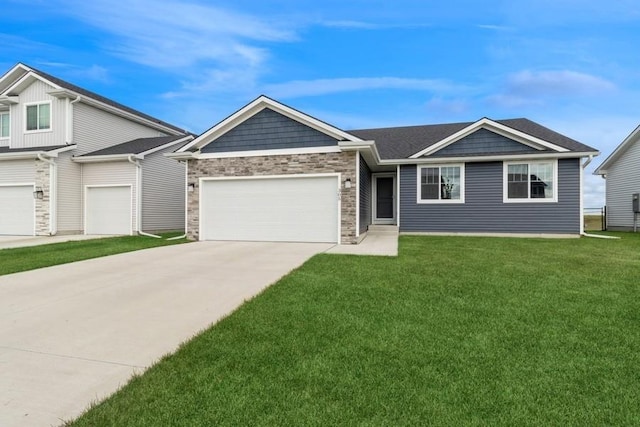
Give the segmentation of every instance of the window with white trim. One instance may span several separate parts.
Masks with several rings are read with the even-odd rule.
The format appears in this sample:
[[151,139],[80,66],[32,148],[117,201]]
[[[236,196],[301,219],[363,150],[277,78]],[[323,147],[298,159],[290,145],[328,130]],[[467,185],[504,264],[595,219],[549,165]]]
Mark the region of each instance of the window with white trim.
[[8,138],[10,135],[10,113],[7,111],[0,111],[0,138]]
[[447,202],[463,202],[464,196],[464,165],[431,165],[427,166],[418,166],[418,203]]
[[515,162],[505,163],[504,170],[505,177],[504,178],[505,183],[504,200],[510,202],[526,201],[547,202],[552,202],[556,201],[557,191],[557,161],[534,162]]
[[51,127],[51,102],[44,102],[46,103],[29,104],[25,106],[26,118],[25,122],[26,124],[26,131],[34,131],[49,130]]

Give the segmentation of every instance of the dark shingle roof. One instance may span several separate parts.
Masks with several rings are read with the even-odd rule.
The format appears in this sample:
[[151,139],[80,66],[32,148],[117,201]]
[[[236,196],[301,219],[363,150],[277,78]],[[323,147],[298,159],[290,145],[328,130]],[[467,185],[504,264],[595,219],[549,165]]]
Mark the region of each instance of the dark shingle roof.
[[[373,129],[352,130],[348,132],[359,138],[367,140],[375,140],[381,159],[405,159],[431,146],[453,134],[473,124],[474,122],[413,126]],[[527,119],[517,118],[518,119],[497,120],[497,122],[517,130],[567,149],[571,151],[582,152],[598,151],[590,147]]]
[[126,106],[110,99],[75,85],[63,80],[25,64],[31,70],[45,79],[63,88],[93,99],[108,105],[138,116],[145,119],[179,132],[186,133],[185,130],[134,109]]
[[9,153],[32,152],[42,151],[45,152],[67,147],[67,145],[59,145],[55,146],[44,146],[34,147],[14,148],[12,149],[6,146],[0,147],[0,154]]
[[136,154],[139,154],[144,152],[178,140],[186,137],[188,135],[179,135],[175,136],[167,136],[143,138],[139,138],[116,145],[82,155],[81,157],[103,155]]

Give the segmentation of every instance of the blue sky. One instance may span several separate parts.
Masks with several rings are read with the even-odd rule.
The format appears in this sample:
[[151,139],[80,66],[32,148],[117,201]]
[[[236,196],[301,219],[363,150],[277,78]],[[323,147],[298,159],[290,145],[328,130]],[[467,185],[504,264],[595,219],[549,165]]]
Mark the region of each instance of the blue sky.
[[[262,93],[341,128],[348,129],[466,121],[487,117],[494,119],[526,117],[602,151],[587,170],[591,172],[640,122],[639,105],[640,95],[640,4],[635,0],[594,1],[590,0],[467,0],[431,1],[243,0],[197,1],[147,0],[4,0],[0,23],[0,68],[7,70],[20,61],[199,134]],[[604,180],[588,175],[585,180],[585,207],[596,207],[604,204]]]

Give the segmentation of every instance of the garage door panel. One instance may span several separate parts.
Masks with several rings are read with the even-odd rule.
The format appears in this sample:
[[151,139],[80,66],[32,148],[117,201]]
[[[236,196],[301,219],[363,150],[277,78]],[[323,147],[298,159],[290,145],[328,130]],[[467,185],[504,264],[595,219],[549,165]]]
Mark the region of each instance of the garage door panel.
[[131,234],[132,204],[131,187],[127,186],[113,186],[109,187],[88,187],[86,194],[86,234],[107,235],[126,235]]
[[33,185],[11,185],[7,186],[0,186],[0,235],[34,235],[34,217],[35,213],[34,208]]
[[338,216],[337,177],[243,179],[204,181],[202,186],[201,239],[206,240],[227,240],[317,242],[338,242]]

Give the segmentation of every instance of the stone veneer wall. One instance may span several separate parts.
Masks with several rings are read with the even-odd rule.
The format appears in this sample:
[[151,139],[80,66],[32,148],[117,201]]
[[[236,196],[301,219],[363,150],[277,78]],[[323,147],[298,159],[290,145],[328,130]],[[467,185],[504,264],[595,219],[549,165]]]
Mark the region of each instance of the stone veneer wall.
[[49,225],[50,223],[50,195],[51,191],[50,184],[50,164],[40,160],[35,160],[35,187],[38,187],[42,188],[44,194],[43,199],[35,199],[35,235],[49,235],[50,231]]
[[[187,233],[189,238],[197,240],[199,231],[199,178],[210,177],[256,176],[275,175],[337,173],[341,173],[341,244],[357,244],[356,229],[356,190],[358,183],[355,161],[356,157],[356,152],[341,152],[337,153],[320,153],[285,155],[188,160],[188,184],[195,184],[195,190],[188,193],[187,222]],[[344,188],[344,182],[347,178],[351,178],[351,188]]]

